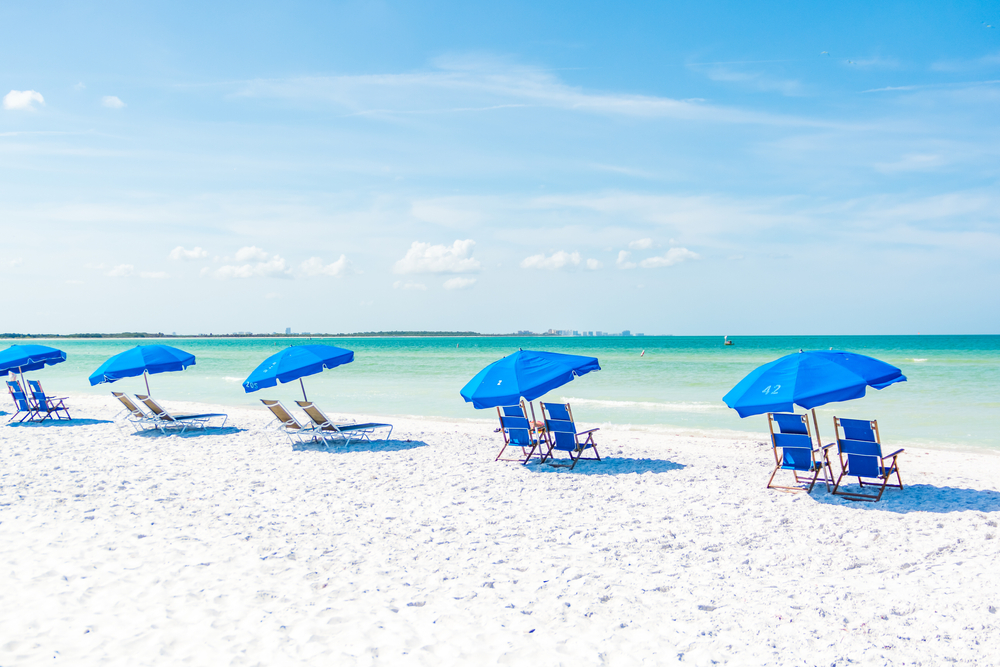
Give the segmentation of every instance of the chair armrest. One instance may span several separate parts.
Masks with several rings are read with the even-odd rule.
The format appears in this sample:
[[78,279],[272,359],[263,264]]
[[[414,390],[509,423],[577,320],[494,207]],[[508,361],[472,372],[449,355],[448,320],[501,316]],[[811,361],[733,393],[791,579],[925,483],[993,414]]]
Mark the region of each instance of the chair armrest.
[[596,428],[595,428],[583,431],[577,432],[576,435],[584,435],[589,434],[596,431],[601,429],[598,427]]
[[884,460],[889,458],[893,458],[897,456],[905,451],[904,449],[900,449],[890,454],[886,455],[881,458]]
[[837,445],[835,444],[837,443],[830,443],[821,447],[821,451],[825,451]]

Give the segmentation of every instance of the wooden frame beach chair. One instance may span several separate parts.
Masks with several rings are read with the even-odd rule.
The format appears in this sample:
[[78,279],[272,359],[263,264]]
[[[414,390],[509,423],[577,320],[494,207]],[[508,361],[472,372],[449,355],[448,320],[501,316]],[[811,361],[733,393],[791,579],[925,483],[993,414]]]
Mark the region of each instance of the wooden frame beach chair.
[[288,438],[293,445],[314,442],[318,442],[321,438],[314,427],[305,425],[299,422],[279,400],[261,399],[261,401],[275,417],[279,423],[278,427]]
[[[28,384],[34,400],[36,410],[39,416],[43,415],[41,422],[50,417],[54,414],[56,419],[63,419],[70,420],[71,418],[69,411],[64,404],[67,397],[63,397],[57,398],[49,397],[45,394],[39,381],[35,380],[28,380]],[[64,413],[65,417],[60,416],[60,413]]]
[[321,432],[325,443],[333,442],[346,445],[355,440],[371,441],[371,436],[377,431],[384,428],[388,428],[388,432],[380,439],[384,441],[388,440],[394,427],[390,424],[378,423],[334,423],[320,408],[310,401],[296,401],[296,403],[309,417],[317,430]]
[[155,426],[165,433],[167,429],[179,429],[183,433],[189,428],[205,429],[210,419],[222,417],[222,423],[217,426],[223,428],[229,416],[223,413],[204,413],[200,414],[180,413],[171,413],[167,411],[154,399],[149,396],[135,394],[137,398],[150,410],[150,418],[154,420]]
[[[834,417],[836,440],[842,471],[833,490],[834,494],[843,496],[851,500],[878,502],[887,487],[903,489],[897,458],[905,449],[900,449],[883,456],[878,428],[877,420],[842,419]],[[876,481],[869,481],[869,486],[878,486],[878,494],[839,490],[844,476],[857,477],[859,486],[865,488],[863,478]],[[889,484],[889,480],[894,473],[897,480],[897,484]]]
[[[824,473],[824,480],[829,491],[832,483],[832,473],[828,453],[833,444],[816,449],[807,414],[779,413],[767,413],[771,442],[776,465],[766,488],[790,491],[802,491],[811,492],[820,474]],[[774,478],[781,469],[791,471],[797,484],[809,484],[806,488],[799,486],[783,486],[773,484]]]
[[8,380],[6,383],[16,409],[8,420],[8,424],[19,414],[23,412],[26,415],[17,421],[20,423],[29,420],[33,421],[38,412],[23,390],[18,380]]
[[[533,426],[534,418],[533,406],[531,407],[532,419],[527,418],[524,401],[521,401],[518,405],[497,407],[498,414],[501,426],[498,430],[502,433],[504,444],[494,461],[511,461],[525,464],[536,454],[543,462],[545,458],[543,451],[541,439],[534,432]],[[521,451],[521,456],[514,458],[501,458],[508,447],[519,447]]]
[[124,410],[115,415],[115,420],[120,415],[125,414],[125,418],[133,427],[136,432],[141,432],[149,429],[158,428],[157,420],[148,414],[128,396],[125,393],[112,391],[112,395],[123,405]]
[[[541,403],[545,425],[544,437],[548,444],[548,450],[543,458],[553,457],[555,451],[564,451],[568,453],[572,462],[569,466],[572,470],[580,460],[591,460],[602,461],[592,435],[600,428],[595,428],[583,431],[577,431],[570,404]],[[594,457],[583,456],[588,449],[593,451]]]

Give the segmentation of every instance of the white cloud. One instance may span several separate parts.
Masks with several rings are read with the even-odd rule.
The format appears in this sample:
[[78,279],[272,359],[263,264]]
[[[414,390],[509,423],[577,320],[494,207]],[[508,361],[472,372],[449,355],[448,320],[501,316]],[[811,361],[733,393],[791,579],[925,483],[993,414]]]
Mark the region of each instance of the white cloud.
[[653,244],[652,240],[648,238],[638,240],[628,243],[628,247],[633,250],[643,250],[651,248]]
[[207,251],[197,246],[189,250],[181,246],[178,246],[169,253],[168,258],[172,260],[194,260],[206,258],[208,255]]
[[254,246],[244,247],[237,251],[235,255],[236,261],[243,262],[256,260],[263,261],[268,258],[268,253],[261,249]]
[[394,289],[412,290],[427,290],[426,285],[419,283],[408,282],[404,283],[403,281],[396,281],[392,284]]
[[591,258],[586,260],[585,266],[589,270],[598,270],[603,268],[603,263],[598,260]]
[[636,264],[630,260],[631,254],[629,251],[622,250],[620,251],[616,261],[617,268],[622,269],[631,269],[636,268]]
[[671,266],[689,259],[699,259],[700,255],[682,247],[669,249],[664,255],[645,259],[638,263],[641,268],[658,268]]
[[9,110],[35,110],[34,102],[44,106],[45,104],[43,96],[39,93],[33,90],[20,91],[12,90],[3,98],[3,108]]
[[77,91],[81,91],[85,89],[86,89],[86,85],[82,82],[79,82],[73,86],[73,90]]
[[116,96],[104,96],[102,99],[102,105],[108,108],[119,109],[125,107],[126,105],[121,99]]
[[143,279],[164,279],[170,276],[165,272],[136,272],[134,265],[128,264],[122,264],[114,267],[104,274],[109,277],[120,278],[136,276]]
[[443,285],[444,289],[451,290],[465,289],[472,286],[476,282],[476,278],[464,277],[454,277],[445,281]]
[[534,255],[526,258],[520,263],[521,268],[555,270],[577,267],[581,262],[581,257],[578,252],[568,253],[564,251],[558,251],[547,257],[543,254]]
[[428,243],[414,242],[403,258],[395,263],[392,271],[398,274],[421,273],[465,273],[478,272],[481,268],[480,262],[471,256],[475,242],[470,239],[465,240],[456,240],[452,246],[440,245],[432,245]]
[[134,265],[123,264],[115,267],[106,273],[107,276],[112,277],[127,277],[134,274]]
[[321,275],[334,276],[340,276],[351,272],[351,264],[347,259],[345,255],[341,254],[338,260],[330,264],[324,264],[321,258],[317,257],[313,257],[306,260],[300,264],[299,269],[302,273],[308,276],[317,276]]
[[[236,278],[243,279],[257,277],[270,277],[287,278],[291,277],[291,270],[281,256],[277,255],[270,256],[267,252],[255,247],[243,247],[236,254],[236,260],[247,263],[236,265],[223,265],[211,274],[218,279],[227,279]],[[204,276],[208,273],[207,270],[202,272]]]

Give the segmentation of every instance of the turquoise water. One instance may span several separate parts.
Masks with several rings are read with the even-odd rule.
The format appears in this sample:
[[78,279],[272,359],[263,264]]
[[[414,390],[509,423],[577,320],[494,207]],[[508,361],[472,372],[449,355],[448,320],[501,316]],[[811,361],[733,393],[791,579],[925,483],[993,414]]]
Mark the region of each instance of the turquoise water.
[[[884,441],[895,443],[911,442],[933,447],[1000,448],[1000,336],[812,336],[808,337],[737,337],[733,346],[723,346],[721,337],[481,338],[386,338],[330,339],[325,342],[356,351],[355,362],[305,379],[308,396],[330,412],[481,418],[495,413],[474,410],[457,392],[481,367],[520,348],[598,356],[602,368],[549,393],[547,400],[570,400],[580,421],[688,429],[766,432],[766,417],[741,418],[722,404],[721,397],[756,366],[801,349],[837,349],[869,354],[901,368],[909,380],[880,391],[870,390],[865,398],[816,409],[825,440],[832,432],[832,416],[878,419]],[[263,359],[290,344],[317,343],[300,339],[194,339],[164,341],[196,355],[198,363],[185,371],[150,376],[150,388],[159,398],[199,401],[238,406],[260,406],[258,398],[279,398],[287,402],[301,398],[298,382],[245,395],[240,384]],[[108,395],[111,389],[144,393],[142,377],[91,387],[86,378],[109,356],[147,341],[99,339],[38,341],[67,351],[67,362],[34,373],[50,393],[88,393]],[[0,341],[1,346],[27,341]]]

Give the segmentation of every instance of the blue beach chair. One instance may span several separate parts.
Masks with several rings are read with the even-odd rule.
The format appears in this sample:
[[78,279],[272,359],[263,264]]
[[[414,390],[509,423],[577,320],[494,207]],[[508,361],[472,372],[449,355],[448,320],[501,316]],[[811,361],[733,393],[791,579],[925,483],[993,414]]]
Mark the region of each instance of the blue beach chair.
[[[601,461],[593,435],[599,428],[578,432],[573,417],[569,404],[541,403],[545,420],[545,437],[549,446],[543,458],[552,457],[555,451],[564,451],[568,453],[572,462],[570,466],[572,470],[580,459]],[[583,457],[583,453],[592,449],[593,457]]]
[[23,412],[26,415],[17,421],[22,422],[28,419],[33,419],[38,413],[27,397],[17,380],[7,380],[7,386],[15,405],[16,410],[7,421],[12,421],[17,415]]
[[[525,464],[536,454],[544,461],[544,456],[541,451],[541,443],[538,437],[534,432],[532,421],[528,419],[523,401],[517,405],[497,407],[498,414],[501,426],[498,430],[503,434],[504,444],[494,461],[514,461]],[[501,458],[508,447],[519,447],[522,455],[518,458]]]
[[[814,447],[808,416],[804,414],[776,413],[768,413],[769,429],[776,466],[767,484],[767,488],[794,491],[804,490],[808,493],[812,491],[820,473],[824,473],[824,480],[829,491],[832,480],[832,471],[829,460],[828,451],[833,444],[828,445],[820,449]],[[782,486],[773,484],[774,478],[781,469],[791,471],[797,484],[809,484],[806,488],[799,486]]]
[[[886,486],[903,490],[897,459],[904,450],[900,449],[890,454],[883,456],[881,452],[881,444],[876,420],[841,419],[834,416],[834,421],[838,450],[842,471],[833,490],[834,494],[841,495],[851,500],[877,502],[881,498]],[[839,490],[844,476],[858,477],[858,485],[864,488],[865,484],[863,478],[870,480],[869,485],[879,487],[877,494],[868,494],[860,492],[848,492]],[[895,473],[897,484],[889,484],[889,479]]]
[[[37,411],[40,416],[44,413],[42,421],[50,417],[54,414],[57,419],[63,419],[70,420],[71,418],[68,410],[63,403],[66,397],[58,398],[54,398],[46,396],[39,381],[33,380],[29,380],[28,382]],[[65,417],[59,415],[64,412]]]

